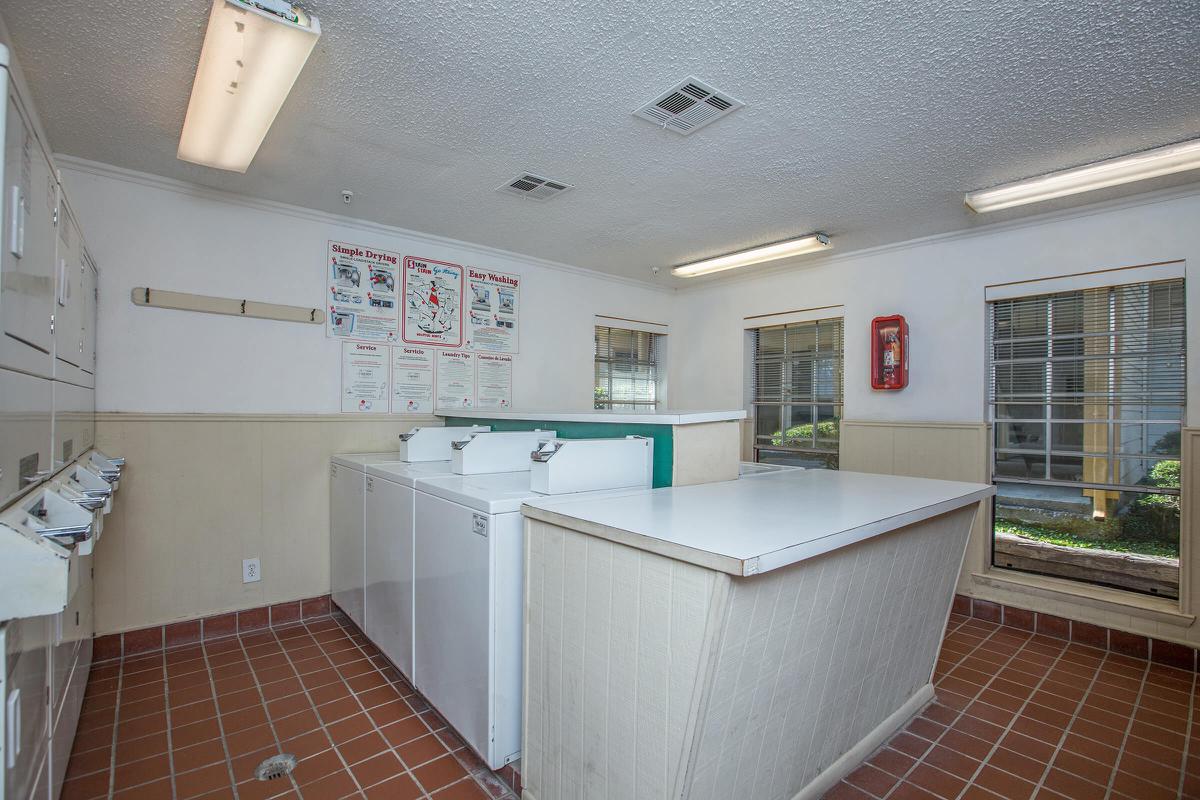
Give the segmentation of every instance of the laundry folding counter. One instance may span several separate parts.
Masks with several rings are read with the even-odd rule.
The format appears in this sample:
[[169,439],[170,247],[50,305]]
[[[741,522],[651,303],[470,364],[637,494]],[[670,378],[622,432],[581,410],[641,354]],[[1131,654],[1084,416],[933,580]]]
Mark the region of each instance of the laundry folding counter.
[[552,498],[527,501],[525,691],[522,775],[526,800],[561,800],[574,797],[753,799],[819,797],[933,697],[932,672],[974,514],[994,489],[987,485],[823,470],[798,470],[734,481],[657,489],[613,499]]

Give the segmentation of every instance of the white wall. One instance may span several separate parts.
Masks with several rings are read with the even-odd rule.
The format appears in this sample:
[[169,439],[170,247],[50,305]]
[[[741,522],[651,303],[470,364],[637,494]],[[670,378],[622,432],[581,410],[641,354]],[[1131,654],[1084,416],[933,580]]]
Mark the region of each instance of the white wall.
[[129,290],[137,286],[306,306],[323,305],[327,282],[323,274],[327,240],[332,239],[522,275],[520,353],[514,362],[514,406],[517,410],[590,409],[593,390],[593,315],[600,314],[667,322],[670,292],[460,243],[275,204],[260,203],[154,177],[63,159],[63,178],[101,272],[100,285],[97,402],[100,411],[243,413],[334,413],[339,411],[340,341],[326,338],[323,326],[245,319],[133,306]]
[[[845,305],[845,418],[857,420],[902,421],[981,421],[985,420],[985,285],[1182,259],[1188,261],[1189,422],[1200,423],[1200,193],[1195,192],[1084,211],[984,232],[914,242],[823,259],[750,278],[730,280],[685,290],[677,295],[669,376],[674,396],[692,407],[739,407],[743,405],[744,317],[839,304]],[[902,313],[911,327],[911,384],[901,392],[872,392],[869,382],[869,322],[874,316]]]

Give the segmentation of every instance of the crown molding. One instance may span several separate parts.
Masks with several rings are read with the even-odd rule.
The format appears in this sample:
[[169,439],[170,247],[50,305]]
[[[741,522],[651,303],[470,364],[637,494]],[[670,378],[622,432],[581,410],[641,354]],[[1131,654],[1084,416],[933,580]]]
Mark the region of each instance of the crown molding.
[[673,293],[673,288],[644,281],[535,257],[515,252],[370,221],[206,187],[202,185],[57,153],[53,159],[60,169],[131,183],[193,197],[250,208],[308,221],[341,226],[367,233],[411,238],[434,245],[458,249],[483,257],[500,257],[547,269],[668,294]]
[[1009,221],[986,224],[976,228],[954,231],[863,248],[819,255],[815,258],[798,256],[799,261],[764,267],[739,274],[729,274],[707,279],[699,283],[690,282],[676,286],[676,291],[683,294],[705,290],[716,286],[749,281],[777,274],[800,271],[804,269],[939,244],[986,237],[1028,228],[1034,228],[1130,208],[1152,205],[1200,196],[1200,183],[1193,183],[1180,187],[1173,187],[1122,198],[1113,199]]

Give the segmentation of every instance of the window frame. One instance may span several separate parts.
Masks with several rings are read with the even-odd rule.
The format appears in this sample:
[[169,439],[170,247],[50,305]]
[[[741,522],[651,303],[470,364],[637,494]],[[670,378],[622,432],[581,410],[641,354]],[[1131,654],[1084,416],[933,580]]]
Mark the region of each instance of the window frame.
[[[762,462],[764,454],[781,454],[785,460],[791,453],[793,460],[805,459],[820,463],[805,465],[836,469],[840,468],[840,424],[844,414],[845,358],[845,324],[842,314],[820,315],[746,328],[747,344],[747,404],[753,419],[750,445],[754,461]],[[778,363],[780,384],[778,399],[761,395],[761,368],[772,363]],[[763,333],[780,331],[782,349],[777,359],[760,357],[760,344]],[[803,337],[810,330],[813,343],[811,358],[796,357],[802,350],[790,350],[789,333]],[[802,397],[793,395],[796,366],[808,363],[809,389]],[[771,409],[779,423],[779,444],[774,443],[773,435],[759,432],[765,409]],[[811,424],[811,435],[803,439],[784,439],[781,434],[789,429]],[[820,389],[822,362],[834,371],[824,379],[832,381],[832,391],[822,393]],[[833,326],[834,348],[823,349],[821,330]],[[821,424],[832,420],[836,427],[835,439],[821,435]],[[807,414],[796,420],[795,409],[805,409]]]
[[[993,485],[1032,485],[1146,496],[1180,496],[1188,478],[1183,475],[1178,488],[1144,483],[1156,463],[1177,462],[1182,470],[1187,422],[1187,288],[1184,274],[1163,270],[1147,275],[1138,267],[1140,274],[1123,281],[1110,273],[1091,274],[1079,282],[1065,278],[1005,286],[999,296],[986,295],[986,405],[989,428],[988,475]],[[1182,602],[1186,568],[1186,520],[1179,519],[1179,596],[1154,594],[1097,580],[1020,569],[995,562],[997,496],[992,500],[985,570],[1048,577],[1103,591],[1114,590],[1138,597],[1158,597],[1172,603]],[[1006,337],[997,337],[996,308],[1003,303],[1024,303],[1028,306],[1045,301],[1044,334],[1023,335],[1012,329]],[[1010,365],[1019,361],[1045,363],[1039,395],[1012,390],[1002,397],[998,394],[997,363]],[[998,469],[1000,455],[1041,458],[1039,477],[1005,475]],[[1055,331],[1055,300],[1072,301],[1076,294],[1081,330]],[[1001,439],[1012,424],[1038,430],[1038,447],[1021,448]],[[998,359],[997,344],[1010,345],[1009,356],[1016,352],[1015,343],[1036,345],[1045,342],[1045,355]],[[1178,451],[1157,451],[1149,442],[1162,438],[1155,428],[1172,427],[1179,438]],[[1080,461],[1080,480],[1055,475],[1055,459]],[[1162,389],[1151,374],[1165,359],[1180,365]],[[1121,293],[1144,288],[1146,293],[1145,309],[1131,311]],[[1104,391],[1091,391],[1088,386],[1088,364],[1101,364]],[[1124,480],[1123,462],[1142,462],[1143,475],[1135,480]],[[1103,479],[1088,479],[1088,460],[1103,460]],[[1101,311],[1089,310],[1087,293],[1105,292]],[[1162,307],[1154,307],[1155,291],[1161,289],[1178,294]],[[1023,407],[1026,411],[1040,406],[1041,416],[1001,412],[1001,408]],[[1102,331],[1089,331],[1086,323],[1107,315],[1108,326]],[[1129,428],[1137,428],[1137,450],[1127,449]],[[1140,338],[1140,350],[1125,350],[1117,343]],[[1103,449],[1088,446],[1089,434],[1103,440]],[[1087,341],[1107,341],[1107,349],[1089,349]],[[1167,324],[1154,324],[1155,314],[1172,314]],[[1139,325],[1129,325],[1128,314],[1145,314]],[[1134,390],[1125,387],[1126,369],[1133,375]],[[1056,344],[1067,342],[1064,355],[1055,354]],[[1070,428],[1077,428],[1080,441],[1075,448]],[[1078,407],[1080,414],[1062,414],[1062,408]],[[1067,380],[1056,374],[1056,365],[1067,372]],[[1089,415],[1089,409],[1104,410],[1103,416]],[[1137,409],[1134,416],[1125,415],[1126,409]],[[1172,342],[1170,336],[1178,337],[1178,350]]]

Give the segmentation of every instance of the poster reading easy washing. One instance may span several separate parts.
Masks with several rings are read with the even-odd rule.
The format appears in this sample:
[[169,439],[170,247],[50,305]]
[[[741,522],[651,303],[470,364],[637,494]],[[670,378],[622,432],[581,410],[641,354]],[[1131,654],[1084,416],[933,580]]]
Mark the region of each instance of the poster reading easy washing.
[[476,365],[476,409],[512,410],[512,356],[505,354],[480,353],[475,355]]
[[467,267],[467,348],[479,352],[518,353],[518,322],[520,287],[520,276],[495,272],[475,267]]
[[341,411],[355,413],[388,413],[389,359],[389,346],[360,342],[343,342],[341,394]]
[[403,260],[402,281],[403,309],[401,338],[405,343],[441,347],[460,348],[463,343],[463,324],[462,317],[464,282],[464,269],[461,265],[408,256]]
[[327,305],[329,310],[327,321],[327,336],[367,341],[390,343],[399,339],[398,288],[400,259],[399,254],[341,242],[329,241],[326,262]]
[[434,355],[436,351],[432,348],[404,345],[392,347],[391,396],[391,413],[415,413],[428,414],[433,412],[434,373],[435,367]]
[[474,407],[475,395],[475,367],[473,354],[458,350],[438,350],[437,354],[436,383],[437,408],[441,410],[470,409]]

